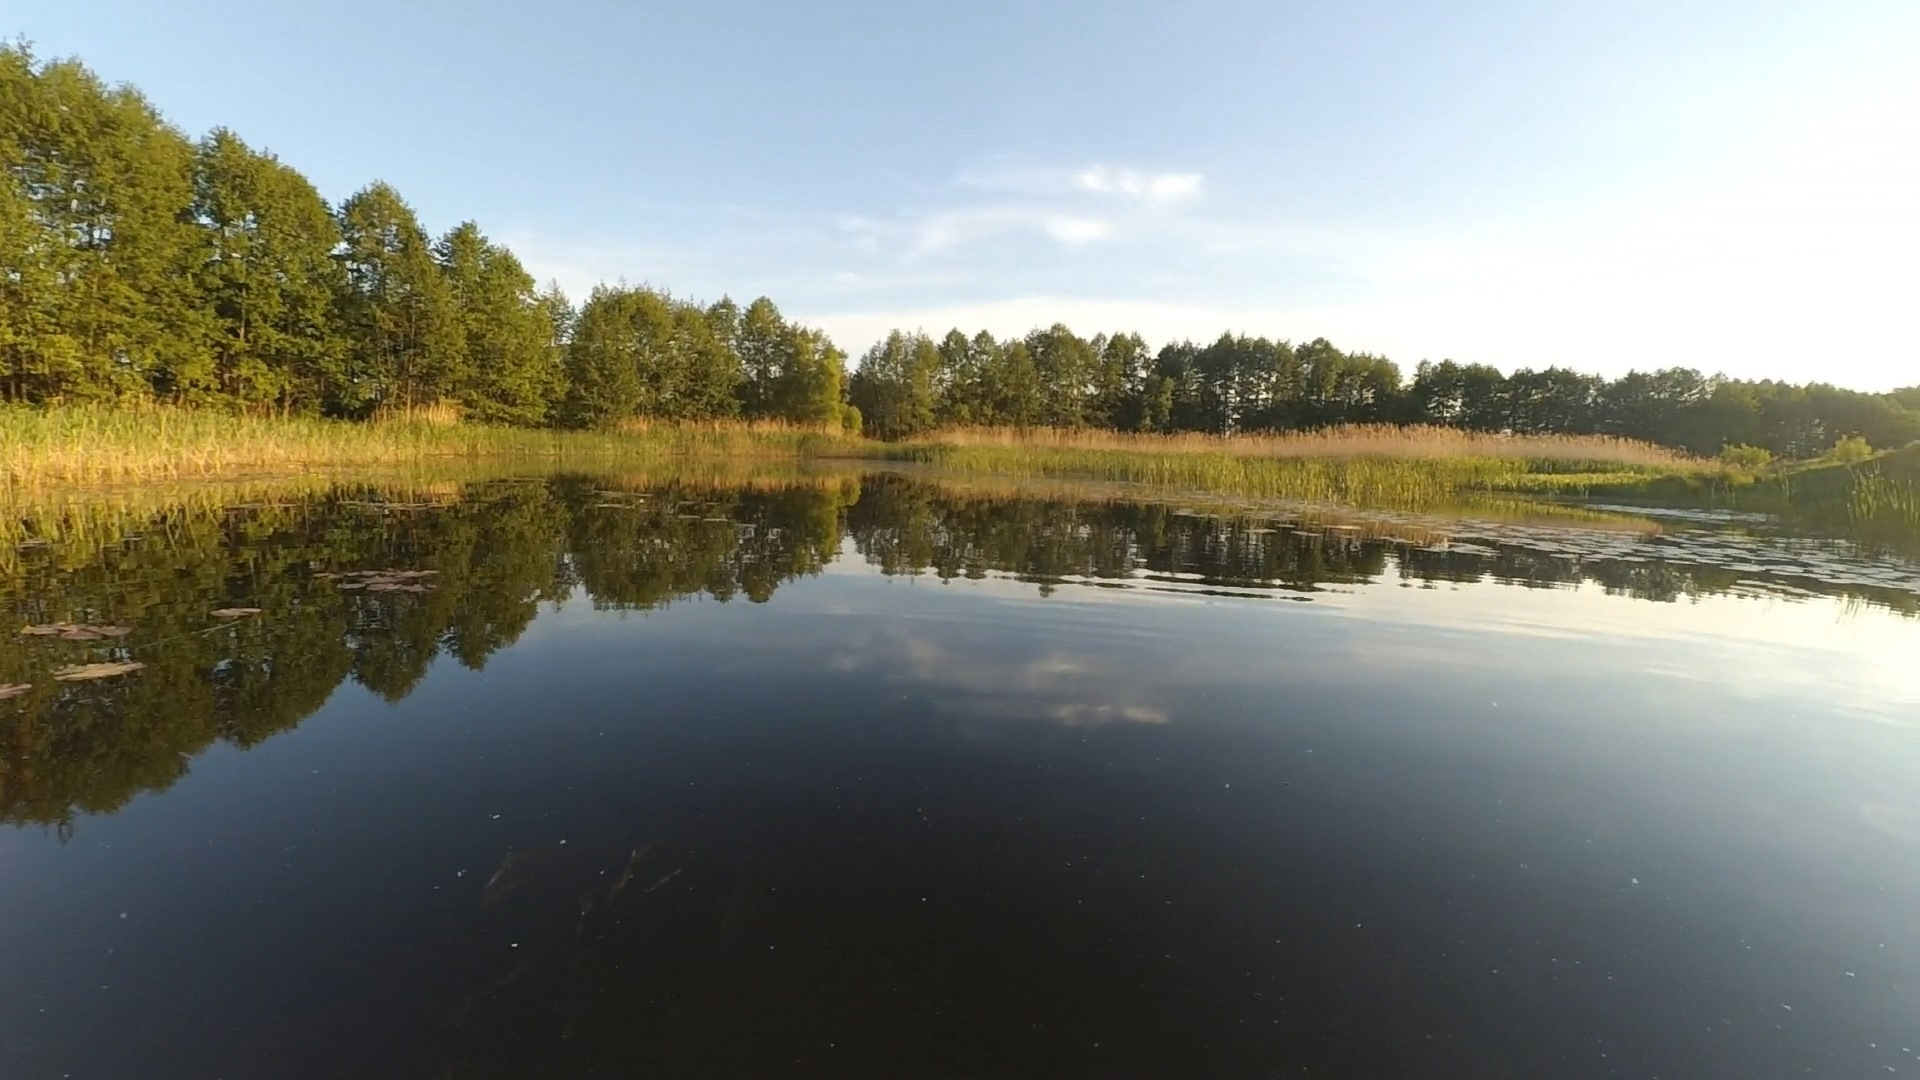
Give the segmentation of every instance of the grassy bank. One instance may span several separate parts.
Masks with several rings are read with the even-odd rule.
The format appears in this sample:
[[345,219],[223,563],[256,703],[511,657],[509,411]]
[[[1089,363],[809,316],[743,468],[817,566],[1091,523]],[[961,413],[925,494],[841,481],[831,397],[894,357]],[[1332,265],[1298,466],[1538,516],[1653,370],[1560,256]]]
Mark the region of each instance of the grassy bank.
[[1920,443],[1885,453],[1858,463],[1821,465],[1784,473],[1770,483],[1786,514],[1825,528],[1845,527],[1873,540],[1920,542]]
[[1349,427],[1280,435],[1227,437],[1130,435],[1110,432],[973,430],[943,432],[922,440],[876,447],[871,451],[885,458],[923,462],[949,473],[1025,477],[1083,478],[1163,488],[1369,506],[1430,507],[1479,493],[1583,494],[1597,486],[1643,484],[1668,476],[1713,483],[1726,470],[1650,444],[1600,437],[1509,437],[1441,428]]
[[966,429],[944,431],[903,443],[879,443],[820,430],[771,423],[630,424],[616,431],[573,432],[485,427],[415,417],[361,423],[286,417],[251,417],[204,410],[80,406],[46,409],[0,406],[0,504],[63,514],[103,493],[176,484],[225,484],[260,476],[334,479],[498,468],[505,462],[613,473],[653,462],[683,470],[700,464],[841,459],[919,462],[951,476],[1025,480],[1090,481],[1176,492],[1425,510],[1490,496],[1598,498],[1647,504],[1724,507],[1778,513],[1826,528],[1920,533],[1920,445],[1850,465],[1800,466],[1755,473],[1628,439],[1565,436],[1515,437],[1431,427],[1350,427],[1257,436],[1145,435],[1092,430]]
[[436,461],[514,459],[588,463],[669,457],[781,458],[830,455],[851,442],[833,434],[785,425],[714,424],[694,425],[634,425],[616,432],[573,432],[489,427],[402,419],[363,423],[292,417],[251,417],[205,410],[79,406],[47,409],[0,407],[0,482],[17,491],[225,477],[247,473],[290,473],[419,465]]

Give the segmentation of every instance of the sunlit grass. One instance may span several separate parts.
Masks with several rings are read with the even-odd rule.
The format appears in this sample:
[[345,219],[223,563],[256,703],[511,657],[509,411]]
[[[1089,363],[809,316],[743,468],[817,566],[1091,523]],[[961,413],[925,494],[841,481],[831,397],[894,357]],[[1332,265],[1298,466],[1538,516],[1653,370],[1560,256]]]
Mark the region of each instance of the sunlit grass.
[[1428,508],[1454,502],[1463,496],[1498,492],[1579,496],[1600,488],[1641,483],[1655,476],[1720,474],[1725,467],[1644,443],[1597,437],[1510,437],[1433,428],[1356,427],[1290,434],[1235,437],[1130,435],[1110,432],[959,430],[877,449],[885,457],[923,462],[945,472],[1020,477],[1080,478],[1179,490],[1374,507]]
[[1381,459],[1461,459],[1515,461],[1561,465],[1672,468],[1702,468],[1708,465],[1675,450],[1649,443],[1606,436],[1564,435],[1515,436],[1434,426],[1354,425],[1295,432],[1223,436],[1194,433],[1159,435],[1091,429],[958,428],[945,430],[902,444],[910,448],[994,448],[1033,451],[1114,452],[1160,455],[1181,454],[1260,458]]
[[70,485],[102,485],[225,476],[248,472],[295,473],[308,470],[413,465],[430,461],[485,458],[586,462],[685,456],[796,457],[830,453],[849,441],[820,430],[781,425],[738,424],[636,424],[614,432],[565,432],[463,425],[441,416],[413,416],[363,423],[294,417],[254,416],[161,407],[83,406],[40,408],[0,407],[0,480],[13,489],[41,490]]

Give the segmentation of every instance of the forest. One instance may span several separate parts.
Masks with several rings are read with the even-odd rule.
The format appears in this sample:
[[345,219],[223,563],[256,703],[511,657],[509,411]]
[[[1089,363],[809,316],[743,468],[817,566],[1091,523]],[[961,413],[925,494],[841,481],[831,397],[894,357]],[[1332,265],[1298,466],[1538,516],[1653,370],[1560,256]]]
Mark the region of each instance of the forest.
[[1410,375],[1384,356],[1344,352],[1322,338],[1299,344],[1234,334],[1154,348],[1134,332],[1083,337],[1058,324],[1016,338],[898,330],[869,349],[849,375],[846,355],[822,332],[787,319],[770,299],[698,303],[653,286],[601,285],[575,304],[554,285],[539,286],[513,252],[468,221],[434,237],[394,186],[376,181],[333,205],[296,169],[223,128],[195,140],[173,126],[136,88],[108,84],[76,59],[43,61],[22,43],[0,51],[0,399],[23,406],[152,403],[263,414],[369,419],[429,411],[487,425],[613,429],[634,421],[773,421],[902,440],[953,426],[1051,427],[1229,434],[1372,423],[1436,424],[1490,432],[1624,435],[1708,455],[1743,446],[1790,458],[1816,457],[1847,436],[1884,449],[1920,440],[1920,387],[1879,395],[1825,385],[1736,380],[1685,368],[1633,372],[1612,380],[1557,367],[1504,372],[1484,364],[1421,361]]

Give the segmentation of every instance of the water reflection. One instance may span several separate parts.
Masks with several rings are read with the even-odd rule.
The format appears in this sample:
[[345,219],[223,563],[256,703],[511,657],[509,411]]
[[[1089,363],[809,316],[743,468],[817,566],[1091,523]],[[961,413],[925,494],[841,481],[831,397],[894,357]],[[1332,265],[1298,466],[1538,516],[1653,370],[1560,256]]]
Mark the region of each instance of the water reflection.
[[[352,488],[153,518],[93,549],[34,547],[0,576],[3,616],[31,629],[0,650],[0,685],[31,688],[0,703],[0,814],[23,829],[0,830],[0,1073],[59,1076],[1601,1076],[1871,1075],[1896,1066],[1920,1005],[1920,816],[1910,568],[1787,537],[1614,522],[1445,520],[1246,508],[1217,513],[1140,502],[946,487],[909,476],[725,484],[564,476],[400,489]],[[121,660],[145,665],[129,675],[56,682],[55,670]]]
[[[1707,595],[1837,596],[1910,614],[1920,610],[1920,581],[1908,564],[1868,562],[1816,541],[1452,522],[1365,521],[1358,525],[1265,516],[1200,514],[1165,505],[955,492],[922,480],[879,474],[802,483],[627,485],[581,476],[472,484],[408,496],[348,487],[294,503],[233,506],[216,515],[154,516],[148,528],[75,567],[56,548],[30,548],[0,583],[0,620],[25,628],[66,622],[130,628],[127,635],[88,641],[25,634],[0,652],[0,686],[29,687],[0,705],[0,820],[70,829],[77,816],[114,811],[139,792],[164,789],[185,774],[194,755],[216,740],[246,747],[300,722],[348,680],[394,702],[405,698],[442,654],[475,671],[525,631],[542,606],[581,596],[598,609],[651,610],[691,596],[766,602],[782,584],[819,572],[840,557],[845,536],[858,556],[887,575],[931,574],[943,579],[1003,576],[1037,585],[1041,596],[1070,584],[1309,599],[1320,591],[1388,580],[1421,587],[1489,581],[1543,588],[1595,583],[1609,593],[1662,602]],[[974,687],[1109,685],[1113,673],[1085,667],[1090,661],[1044,657],[1004,669],[941,655],[933,642],[881,642],[842,663],[901,664],[926,676],[943,669],[956,696]],[[1066,692],[1038,707],[1069,723],[1157,723],[1165,714],[1151,702],[1082,699]],[[130,659],[146,665],[137,675],[80,682],[54,681],[53,672],[67,665]],[[339,574],[431,570],[414,584],[372,589]],[[215,617],[226,609],[260,609],[248,618]]]

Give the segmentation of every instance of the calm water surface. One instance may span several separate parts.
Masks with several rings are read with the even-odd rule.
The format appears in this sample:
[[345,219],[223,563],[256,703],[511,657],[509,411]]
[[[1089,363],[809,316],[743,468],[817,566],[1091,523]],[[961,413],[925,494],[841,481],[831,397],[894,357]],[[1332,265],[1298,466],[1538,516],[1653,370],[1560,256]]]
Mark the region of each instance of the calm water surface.
[[[32,547],[0,579],[0,606],[14,625],[128,627],[123,637],[18,636],[0,642],[0,685],[32,685],[0,708],[0,1074],[9,1077],[1855,1077],[1920,1073],[1920,583],[1912,566],[1817,543],[1718,531],[1193,514],[1162,507],[957,494],[899,476],[738,489],[561,478],[481,485],[404,502],[372,491],[166,520],[101,554]],[[59,667],[132,658],[143,670],[93,681],[53,681]]]

